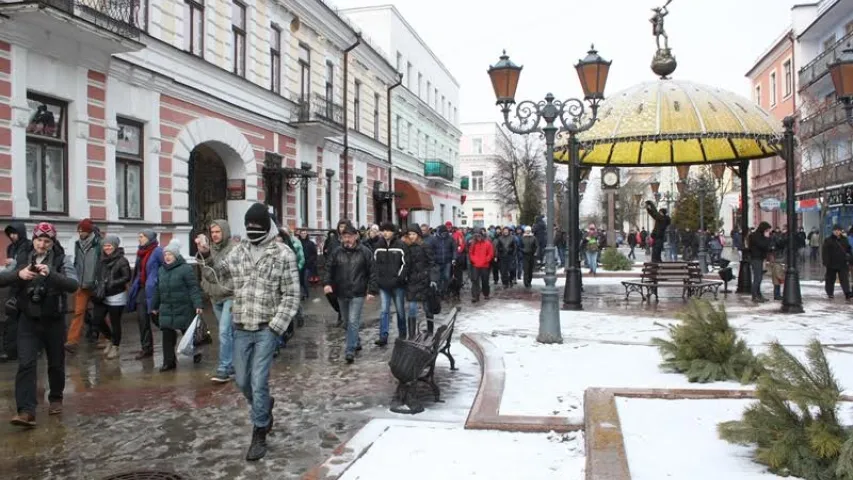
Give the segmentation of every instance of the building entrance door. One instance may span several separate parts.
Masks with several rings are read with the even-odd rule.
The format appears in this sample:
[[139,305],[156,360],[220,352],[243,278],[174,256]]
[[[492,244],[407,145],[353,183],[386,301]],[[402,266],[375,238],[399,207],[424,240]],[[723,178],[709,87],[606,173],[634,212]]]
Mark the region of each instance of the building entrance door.
[[191,152],[188,172],[189,182],[189,221],[192,225],[189,249],[190,255],[195,255],[196,251],[195,238],[201,232],[206,234],[211,222],[216,219],[227,219],[227,176],[225,167],[220,157],[208,146],[200,144]]

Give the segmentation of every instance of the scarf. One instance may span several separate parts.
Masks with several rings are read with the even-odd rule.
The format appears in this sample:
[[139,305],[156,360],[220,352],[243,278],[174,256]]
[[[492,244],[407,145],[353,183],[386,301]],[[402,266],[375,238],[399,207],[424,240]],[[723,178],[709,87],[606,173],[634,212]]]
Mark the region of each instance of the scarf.
[[144,246],[140,247],[137,252],[137,257],[135,269],[139,274],[140,287],[144,290],[147,277],[146,267],[148,260],[156,247],[158,246],[158,242],[155,239]]

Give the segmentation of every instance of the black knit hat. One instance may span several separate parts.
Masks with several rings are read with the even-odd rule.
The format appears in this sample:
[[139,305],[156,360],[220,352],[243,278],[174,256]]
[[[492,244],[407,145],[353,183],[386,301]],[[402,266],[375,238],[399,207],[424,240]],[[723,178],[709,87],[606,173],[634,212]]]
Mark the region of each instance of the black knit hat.
[[415,233],[419,236],[422,236],[422,232],[420,228],[417,224],[409,224],[405,230],[405,234],[411,233]]
[[356,234],[360,233],[358,231],[353,224],[349,221],[341,221],[343,222],[339,222],[339,225],[344,222],[344,229],[342,233],[345,234]]
[[250,206],[245,215],[244,222],[244,226],[248,227],[250,225],[256,225],[260,227],[262,231],[267,232],[271,229],[271,218],[267,206],[260,203],[255,203]]

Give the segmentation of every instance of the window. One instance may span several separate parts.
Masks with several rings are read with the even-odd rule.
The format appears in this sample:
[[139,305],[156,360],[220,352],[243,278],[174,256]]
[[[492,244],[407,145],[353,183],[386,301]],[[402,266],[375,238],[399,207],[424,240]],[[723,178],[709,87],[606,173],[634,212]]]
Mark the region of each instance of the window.
[[755,103],[760,106],[761,106],[761,99],[762,101],[761,94],[761,86],[756,84],[755,89]]
[[363,177],[357,175],[356,179],[355,202],[356,225],[359,225],[361,222],[361,193],[360,189],[362,181],[363,181]]
[[406,82],[409,89],[412,90],[413,88],[413,84],[414,80],[413,75],[413,65],[409,62],[407,63],[406,78]]
[[445,213],[446,208],[445,204],[440,204],[440,221],[443,222],[445,221]]
[[413,145],[411,149],[412,153],[419,156],[420,154],[420,141],[421,133],[419,129],[418,129],[413,139]]
[[793,87],[792,64],[792,60],[788,60],[783,64],[784,76],[784,96],[787,97],[792,94]]
[[354,85],[354,89],[353,112],[354,112],[353,119],[353,127],[356,131],[360,131],[360,122],[361,104],[360,100],[361,90],[361,82],[355,79]]
[[402,53],[398,52],[397,51],[396,58],[396,70],[401,73],[402,69],[403,59]]
[[406,142],[406,147],[407,147],[410,152],[411,150],[412,144],[411,140],[412,130],[412,124],[408,122],[407,121],[406,136],[405,134]]
[[482,138],[475,138],[473,139],[472,140],[472,149],[473,153],[478,154],[482,154],[483,152],[483,142]]
[[245,63],[246,65],[246,7],[241,3],[234,1],[232,5],[232,22],[233,44],[233,72],[241,76],[245,76],[246,72]]
[[331,106],[334,101],[334,64],[329,60],[326,61],[325,84],[325,97],[327,105]]
[[36,213],[46,213],[67,214],[67,198],[66,123],[67,104],[54,99],[28,94],[28,103],[30,115],[26,131],[27,191],[31,212]]
[[433,107],[436,112],[440,111],[439,110],[438,104],[439,106],[439,90],[436,88],[434,91],[434,95],[433,99],[434,99]]
[[455,106],[453,109],[453,117],[452,119],[454,123],[458,122],[457,109]]
[[423,78],[423,74],[419,72],[417,82],[418,80],[417,87],[417,95],[420,99],[422,96]]
[[[299,225],[306,228],[308,227],[309,217],[309,196],[308,181],[302,181],[299,184],[300,193],[299,191]],[[306,171],[310,171],[311,168],[310,164],[302,163],[302,170]]]
[[281,79],[281,29],[276,24],[272,24],[270,31],[270,42],[271,90],[276,93],[280,93]]
[[397,148],[402,148],[402,120],[401,118],[398,114],[395,118],[396,122],[396,126]]
[[184,39],[185,49],[189,52],[203,58],[204,34],[204,8],[203,4],[192,0],[185,0],[184,9]]
[[835,34],[831,34],[823,43],[823,51],[827,51],[833,48],[833,47],[837,41],[836,36]]
[[380,113],[379,111],[381,99],[379,93],[375,93],[374,96],[373,124],[374,130],[374,140],[380,140]]
[[473,228],[485,228],[484,213],[484,208],[473,208],[472,211]]
[[429,135],[425,134],[424,137],[424,147],[423,158],[428,158],[430,153],[429,151],[430,139]]
[[471,191],[484,191],[484,171],[471,171]]
[[331,225],[332,220],[332,184],[334,173],[335,172],[327,168],[326,173],[326,189],[325,193],[326,219],[327,224]]
[[116,187],[119,219],[143,219],[142,205],[143,171],[143,124],[119,118],[117,119],[118,127],[116,151]]
[[770,92],[770,105],[775,106],[777,102],[777,92],[776,73],[774,72],[770,74],[769,80],[770,86],[769,84]]
[[446,117],[446,107],[447,105],[446,100],[444,95],[442,95],[441,98],[441,115]]
[[426,83],[426,87],[425,98],[421,98],[428,104],[432,104],[432,90],[431,83],[432,82],[428,81]]
[[300,70],[300,98],[302,102],[308,102],[310,95],[310,60],[311,52],[309,48],[306,44],[300,43],[299,46],[299,57],[298,61]]

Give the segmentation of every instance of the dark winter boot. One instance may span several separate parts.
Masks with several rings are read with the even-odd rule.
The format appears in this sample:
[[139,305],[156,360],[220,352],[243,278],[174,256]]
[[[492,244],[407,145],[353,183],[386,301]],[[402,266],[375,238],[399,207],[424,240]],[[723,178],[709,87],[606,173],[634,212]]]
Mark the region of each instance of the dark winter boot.
[[273,412],[275,402],[275,398],[274,397],[270,397],[270,407],[269,414],[270,420],[268,425],[266,429],[266,434],[271,434],[272,428],[273,430],[274,420],[274,416]]
[[254,427],[251,442],[246,457],[246,461],[257,461],[264,457],[267,451],[267,445],[266,440],[267,430],[266,428]]
[[427,323],[427,332],[430,336],[431,335],[434,333],[434,322],[429,320],[425,323]]
[[417,318],[409,318],[407,321],[407,334],[409,339],[413,339],[417,336],[418,332],[418,327]]

